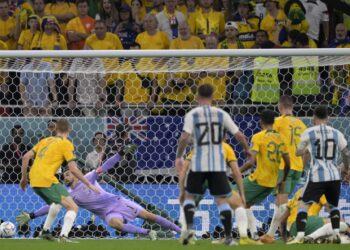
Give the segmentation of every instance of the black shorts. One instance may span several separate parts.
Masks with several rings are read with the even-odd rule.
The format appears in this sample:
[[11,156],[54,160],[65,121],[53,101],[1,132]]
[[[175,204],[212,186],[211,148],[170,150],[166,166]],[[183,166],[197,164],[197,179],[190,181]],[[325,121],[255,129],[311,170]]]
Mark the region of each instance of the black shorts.
[[185,186],[186,191],[190,194],[197,195],[203,195],[207,188],[206,183],[207,181],[209,191],[211,195],[219,197],[226,197],[230,196],[232,192],[225,172],[194,172],[190,171],[187,176]]
[[338,181],[316,182],[308,182],[306,185],[301,198],[302,201],[307,204],[312,202],[317,203],[319,203],[319,201],[322,195],[325,195],[327,202],[331,205],[335,207],[339,206],[338,205],[340,194],[341,185],[341,181],[340,180]]

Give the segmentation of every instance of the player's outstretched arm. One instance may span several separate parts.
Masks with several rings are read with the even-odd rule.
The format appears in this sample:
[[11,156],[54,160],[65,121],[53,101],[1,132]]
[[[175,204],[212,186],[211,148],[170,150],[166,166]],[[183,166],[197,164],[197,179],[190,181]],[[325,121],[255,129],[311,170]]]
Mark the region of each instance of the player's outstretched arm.
[[35,154],[33,150],[29,150],[22,158],[22,176],[20,182],[20,186],[23,191],[25,191],[26,187],[28,183],[27,173],[29,164],[29,161],[34,158]]
[[100,193],[99,189],[90,183],[89,181],[78,168],[76,163],[75,161],[71,161],[68,163],[68,167],[71,173],[83,183],[90,189],[96,193]]
[[253,167],[256,161],[256,157],[257,153],[256,151],[251,151],[251,155],[249,155],[248,159],[243,165],[240,169],[240,172],[243,173]]
[[237,161],[231,161],[229,164],[229,166],[232,172],[232,176],[236,183],[239,191],[239,193],[243,201],[245,207],[245,200],[243,180],[239,167],[237,163]]

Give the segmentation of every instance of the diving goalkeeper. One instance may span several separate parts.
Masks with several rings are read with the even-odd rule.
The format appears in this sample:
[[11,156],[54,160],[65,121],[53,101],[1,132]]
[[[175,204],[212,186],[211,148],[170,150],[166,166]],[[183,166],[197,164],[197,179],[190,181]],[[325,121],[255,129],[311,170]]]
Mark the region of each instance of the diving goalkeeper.
[[[124,221],[128,222],[132,221],[136,218],[140,218],[148,221],[157,223],[163,227],[180,233],[181,229],[176,225],[170,221],[160,216],[154,214],[146,210],[138,204],[132,201],[115,194],[109,193],[102,189],[97,180],[100,174],[106,172],[114,166],[121,158],[120,154],[115,154],[115,155],[106,160],[100,167],[86,174],[85,178],[89,180],[101,193],[97,194],[84,187],[82,182],[77,179],[69,170],[64,172],[64,182],[69,187],[68,191],[78,206],[85,209],[98,216],[103,220],[111,227],[120,231],[124,232],[144,235],[148,235],[151,240],[155,240],[157,235],[155,231],[143,228],[130,224],[124,223]],[[32,219],[48,214],[49,206],[45,206],[32,213],[22,212],[16,219],[19,225],[25,224]]]

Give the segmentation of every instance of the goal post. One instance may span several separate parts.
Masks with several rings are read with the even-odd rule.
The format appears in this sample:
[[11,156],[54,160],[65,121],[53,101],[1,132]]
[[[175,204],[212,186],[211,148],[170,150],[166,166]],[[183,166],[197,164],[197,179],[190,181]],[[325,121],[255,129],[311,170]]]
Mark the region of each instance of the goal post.
[[[15,217],[22,211],[30,212],[41,207],[43,203],[30,189],[24,194],[19,188],[21,156],[41,138],[52,134],[52,123],[61,116],[69,119],[73,129],[70,135],[77,157],[83,160],[80,166],[86,172],[94,168],[125,144],[137,144],[136,155],[128,155],[125,160],[109,172],[102,185],[107,191],[118,194],[122,193],[172,220],[179,220],[179,209],[177,179],[174,168],[175,153],[178,138],[182,130],[184,113],[196,106],[195,92],[198,86],[205,83],[213,84],[215,104],[227,110],[248,140],[260,129],[258,116],[261,110],[267,108],[277,111],[277,102],[280,95],[292,95],[295,102],[295,113],[308,125],[312,125],[311,114],[316,105],[328,105],[331,112],[330,123],[347,136],[350,132],[349,120],[350,102],[350,49],[252,49],[248,50],[171,50],[95,51],[0,51],[0,219],[15,222]],[[206,194],[200,205],[195,218],[196,231],[198,235],[213,231],[219,223],[218,213],[212,197]],[[88,237],[99,235],[96,229],[98,225],[104,226],[111,237],[116,237],[115,232],[97,218],[93,220],[96,227],[90,227],[92,215],[81,209],[76,221],[75,235]],[[253,208],[260,227],[272,217],[275,197],[270,196],[268,200]],[[343,182],[340,206],[342,217],[350,223],[350,187]],[[232,137],[228,137],[228,141],[235,151],[241,166],[245,159],[242,149]],[[38,218],[30,223],[30,236],[34,233],[35,228],[41,225],[44,219]],[[13,148],[15,144],[22,144],[21,149]],[[135,224],[142,225],[144,221],[136,220]],[[106,136],[97,136],[100,131]]]

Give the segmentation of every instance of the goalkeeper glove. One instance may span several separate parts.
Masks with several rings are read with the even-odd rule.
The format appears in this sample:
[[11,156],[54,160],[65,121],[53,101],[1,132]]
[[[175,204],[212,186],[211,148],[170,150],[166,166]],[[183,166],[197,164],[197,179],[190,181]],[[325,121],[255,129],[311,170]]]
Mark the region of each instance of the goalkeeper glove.
[[119,155],[123,156],[127,154],[133,154],[135,153],[137,149],[137,145],[133,144],[127,144],[129,145],[124,145],[119,152]]
[[16,217],[16,222],[21,226],[25,224],[31,220],[35,218],[34,213],[21,212],[21,214]]

